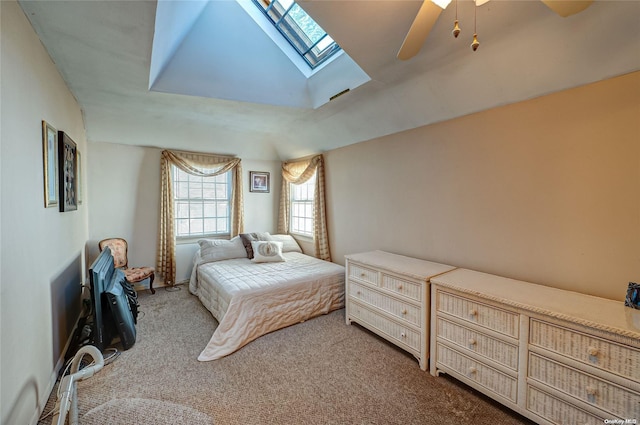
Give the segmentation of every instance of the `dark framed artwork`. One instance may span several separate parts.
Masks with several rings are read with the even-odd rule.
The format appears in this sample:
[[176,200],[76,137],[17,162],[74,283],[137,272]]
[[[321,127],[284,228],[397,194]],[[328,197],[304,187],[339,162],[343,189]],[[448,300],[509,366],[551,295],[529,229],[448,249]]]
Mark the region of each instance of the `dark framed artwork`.
[[80,206],[83,202],[83,184],[82,169],[82,165],[81,154],[79,150],[76,151],[77,173],[77,202]]
[[269,193],[270,189],[270,173],[266,172],[250,171],[250,192]]
[[58,134],[56,129],[43,120],[42,123],[43,161],[44,191],[44,203],[46,208],[58,205]]
[[59,189],[59,210],[63,212],[76,210],[78,201],[77,196],[78,190],[77,186],[78,182],[77,177],[77,144],[65,133],[59,130],[58,135],[58,155],[59,177],[58,181]]
[[635,309],[640,309],[640,284],[632,282],[629,282],[627,292],[625,299],[625,306],[631,307]]

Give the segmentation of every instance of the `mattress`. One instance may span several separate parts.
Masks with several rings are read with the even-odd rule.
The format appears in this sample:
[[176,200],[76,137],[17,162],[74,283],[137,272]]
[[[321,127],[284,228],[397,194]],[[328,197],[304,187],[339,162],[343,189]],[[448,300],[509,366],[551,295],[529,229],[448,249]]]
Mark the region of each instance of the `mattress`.
[[219,323],[207,345],[199,356],[197,360],[206,361],[218,359],[234,352],[248,343],[265,334],[344,307],[344,292],[345,270],[343,266],[314,258],[298,252],[288,252],[283,254],[287,261],[270,263],[255,263],[247,258],[237,258],[200,264],[197,256],[189,287],[191,293],[196,295]]

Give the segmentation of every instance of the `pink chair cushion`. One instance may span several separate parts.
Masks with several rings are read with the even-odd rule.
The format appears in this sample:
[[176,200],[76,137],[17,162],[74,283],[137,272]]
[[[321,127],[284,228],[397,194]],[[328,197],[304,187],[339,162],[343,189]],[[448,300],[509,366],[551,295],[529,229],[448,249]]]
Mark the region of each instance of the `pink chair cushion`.
[[128,282],[139,282],[150,277],[154,275],[154,271],[155,271],[153,267],[136,267],[132,268],[124,269],[125,277]]

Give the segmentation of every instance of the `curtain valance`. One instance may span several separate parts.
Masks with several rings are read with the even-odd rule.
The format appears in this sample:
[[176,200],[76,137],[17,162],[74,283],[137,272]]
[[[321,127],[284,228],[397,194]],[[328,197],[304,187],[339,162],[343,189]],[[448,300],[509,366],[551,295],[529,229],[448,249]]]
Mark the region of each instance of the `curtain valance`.
[[318,155],[309,159],[292,162],[286,162],[282,164],[282,174],[284,179],[288,182],[295,184],[302,184],[309,180],[314,175],[319,164],[324,162],[322,155]]
[[172,151],[166,150],[162,152],[162,158],[172,165],[176,166],[182,170],[190,174],[205,177],[213,176],[222,174],[241,164],[241,160],[239,158],[216,155],[212,155],[189,152]]

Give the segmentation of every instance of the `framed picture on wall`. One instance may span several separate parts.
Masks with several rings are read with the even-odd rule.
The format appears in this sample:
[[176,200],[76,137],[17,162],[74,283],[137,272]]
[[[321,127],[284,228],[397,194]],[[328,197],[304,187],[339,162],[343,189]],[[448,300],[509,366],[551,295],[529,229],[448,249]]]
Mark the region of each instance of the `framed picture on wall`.
[[640,284],[632,282],[629,282],[627,292],[625,299],[625,306],[631,307],[635,309],[640,309]]
[[46,208],[54,206],[58,204],[58,162],[57,158],[58,152],[58,137],[57,130],[43,120],[42,123],[43,161],[44,189],[44,203]]
[[83,190],[82,171],[82,167],[81,154],[79,150],[76,151],[77,167],[77,197],[78,203],[79,205],[83,203]]
[[58,155],[59,177],[58,181],[59,191],[59,199],[60,211],[64,212],[76,210],[78,201],[77,197],[78,191],[77,185],[78,181],[77,176],[77,144],[65,133],[59,130],[58,135]]
[[266,172],[250,171],[250,192],[257,192],[268,193],[270,190],[270,173]]

